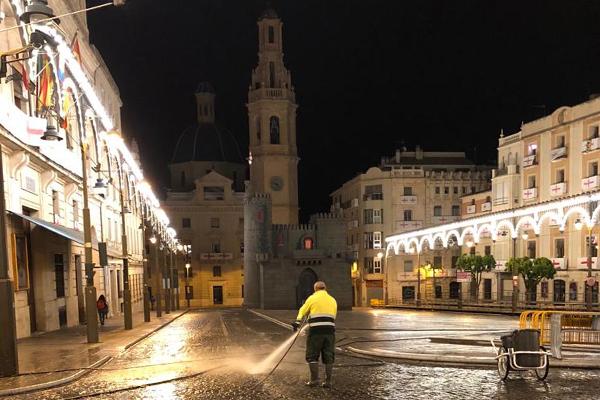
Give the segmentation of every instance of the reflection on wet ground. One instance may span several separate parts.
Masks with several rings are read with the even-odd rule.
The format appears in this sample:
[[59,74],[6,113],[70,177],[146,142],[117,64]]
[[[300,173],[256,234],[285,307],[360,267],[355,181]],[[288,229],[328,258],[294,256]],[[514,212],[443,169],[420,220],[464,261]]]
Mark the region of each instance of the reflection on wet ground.
[[[359,357],[340,351],[337,355],[333,390],[311,389],[302,386],[307,374],[304,358],[304,337],[300,337],[280,367],[262,385],[255,387],[266,375],[250,373],[265,357],[291,336],[289,331],[246,311],[238,309],[191,312],[114,359],[98,371],[94,371],[74,384],[35,394],[35,398],[44,399],[79,398],[124,399],[402,399],[457,399],[480,398],[507,399],[596,399],[600,390],[600,382],[597,371],[571,370],[552,370],[546,383],[538,382],[531,374],[515,375],[506,383],[500,382],[494,369],[451,368],[383,362]],[[475,327],[489,326],[493,322],[496,329],[508,329],[515,322],[501,317],[488,319],[480,325],[477,318],[464,315],[463,321],[453,320],[440,313],[423,314],[423,319],[411,315],[405,319],[395,317],[392,313],[378,316],[365,312],[356,312],[341,321],[337,339],[361,337],[365,338],[384,337],[390,334],[376,331],[352,330],[353,326],[362,329],[366,327],[403,329],[432,328],[430,322],[435,321],[438,328],[458,329],[465,323],[464,318],[473,319],[468,324]],[[23,395],[17,399],[30,399],[32,395]]]

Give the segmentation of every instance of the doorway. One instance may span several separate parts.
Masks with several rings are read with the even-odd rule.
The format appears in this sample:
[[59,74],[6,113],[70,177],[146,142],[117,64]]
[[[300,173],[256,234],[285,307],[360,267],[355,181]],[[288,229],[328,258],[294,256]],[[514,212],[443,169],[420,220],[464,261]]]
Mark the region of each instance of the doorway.
[[554,292],[553,297],[554,303],[557,304],[564,304],[565,300],[565,292],[566,288],[564,280],[554,280],[553,287]]
[[487,300],[491,300],[492,298],[492,279],[484,279],[484,299]]
[[300,307],[305,301],[314,291],[314,284],[318,279],[316,274],[311,268],[307,268],[302,271],[299,277],[296,291],[297,293],[297,307]]
[[217,305],[219,304],[223,304],[223,286],[213,286],[213,304]]
[[415,287],[413,286],[405,286],[403,287],[402,288],[402,298],[403,302],[411,301],[411,302],[415,300]]
[[449,298],[452,299],[457,299],[459,298],[460,284],[459,282],[454,282],[456,281],[449,283]]

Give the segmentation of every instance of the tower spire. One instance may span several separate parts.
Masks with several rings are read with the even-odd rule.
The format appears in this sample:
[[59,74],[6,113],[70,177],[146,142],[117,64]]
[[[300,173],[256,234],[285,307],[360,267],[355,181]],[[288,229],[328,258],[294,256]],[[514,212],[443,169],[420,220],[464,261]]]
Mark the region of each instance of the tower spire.
[[253,156],[250,168],[250,179],[253,190],[258,193],[270,193],[272,201],[273,224],[294,224],[298,222],[297,158],[296,137],[296,108],[295,95],[291,80],[291,75],[283,61],[283,48],[282,23],[274,9],[268,7],[258,19],[258,64],[252,72],[252,81],[249,89],[248,102],[250,145],[249,153]]

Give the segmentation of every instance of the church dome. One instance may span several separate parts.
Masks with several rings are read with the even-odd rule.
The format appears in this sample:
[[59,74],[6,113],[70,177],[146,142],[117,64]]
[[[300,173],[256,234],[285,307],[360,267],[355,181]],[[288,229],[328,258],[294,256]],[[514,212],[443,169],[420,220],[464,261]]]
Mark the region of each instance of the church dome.
[[214,102],[215,94],[213,86],[207,82],[201,82],[195,94],[197,103],[197,121],[182,132],[176,144],[172,159],[172,163],[181,163],[193,161],[203,161],[226,162],[244,164],[243,157],[238,142],[233,134],[229,130],[219,127],[215,122]]
[[220,128],[215,123],[195,123],[183,131],[178,140],[173,154],[172,163],[180,163],[194,161],[204,161],[227,162],[243,164],[243,158],[237,141],[233,134],[228,130]]

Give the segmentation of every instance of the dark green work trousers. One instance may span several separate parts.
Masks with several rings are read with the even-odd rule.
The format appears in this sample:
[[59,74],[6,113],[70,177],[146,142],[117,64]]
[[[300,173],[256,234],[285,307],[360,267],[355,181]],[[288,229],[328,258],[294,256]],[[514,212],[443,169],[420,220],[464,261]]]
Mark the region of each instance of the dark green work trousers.
[[324,364],[333,364],[335,356],[335,333],[309,333],[307,337],[306,350],[306,362],[319,362],[319,355]]

